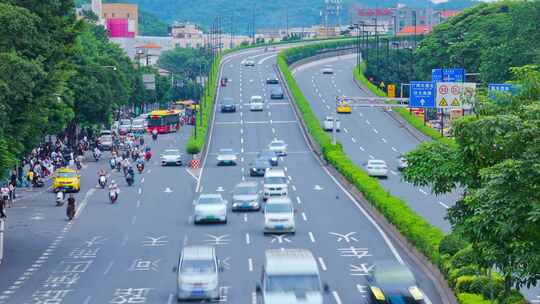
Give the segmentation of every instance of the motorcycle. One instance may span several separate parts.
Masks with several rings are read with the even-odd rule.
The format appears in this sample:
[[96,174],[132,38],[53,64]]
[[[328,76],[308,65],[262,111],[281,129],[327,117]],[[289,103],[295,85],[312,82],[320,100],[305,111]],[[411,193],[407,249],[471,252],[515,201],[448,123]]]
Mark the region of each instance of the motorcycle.
[[93,155],[96,162],[98,162],[101,156],[101,154],[97,153],[94,152]]
[[145,160],[145,161],[149,161],[151,159],[152,155],[153,154],[149,151],[146,151],[144,156]]
[[107,179],[105,175],[101,175],[99,176],[99,180],[98,182],[102,189],[104,189],[106,185],[107,181]]
[[144,164],[142,163],[138,163],[137,166],[137,168],[140,174],[142,174],[142,173],[144,169]]
[[113,189],[112,188],[109,192],[109,197],[111,204],[114,204],[116,201],[118,197],[118,192]]
[[60,190],[57,194],[56,199],[56,206],[61,206],[63,205],[65,201],[64,200],[64,193],[61,191]]
[[132,186],[134,182],[134,176],[130,173],[129,172],[126,176],[126,181],[128,185],[128,186]]
[[79,160],[75,160],[75,163],[77,170],[81,170],[82,169],[82,165],[80,161]]
[[76,209],[74,204],[69,204],[66,211],[67,216],[70,221],[75,217]]
[[109,162],[111,169],[114,169],[116,166],[116,160],[113,158],[111,158]]

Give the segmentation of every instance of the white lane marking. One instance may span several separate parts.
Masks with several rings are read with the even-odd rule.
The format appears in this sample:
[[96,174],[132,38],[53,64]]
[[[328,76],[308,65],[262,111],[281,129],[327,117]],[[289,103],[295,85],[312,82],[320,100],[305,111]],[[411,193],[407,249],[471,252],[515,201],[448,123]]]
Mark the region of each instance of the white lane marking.
[[326,108],[329,109],[330,109],[329,105],[326,105]]
[[114,260],[110,262],[109,263],[105,271],[104,270],[104,275],[107,275],[111,269],[114,263]]
[[442,206],[447,209],[449,208],[449,206],[441,201],[438,201],[438,203]]
[[242,156],[240,160],[242,162],[244,162],[244,158]]
[[315,239],[313,233],[312,232],[308,232],[309,237],[312,243],[315,243]]
[[286,173],[288,169],[285,165],[283,168]]
[[296,191],[296,188],[293,184],[292,187],[293,191]]
[[128,236],[126,235],[123,239],[121,245],[123,247],[127,244],[128,240]]
[[385,138],[381,138],[381,140],[385,143],[387,143],[387,140]]
[[373,130],[377,135],[379,133],[377,129],[373,128]]
[[241,153],[244,153],[244,149],[242,147],[241,149]]
[[138,192],[139,195],[142,194],[142,188],[139,187]]
[[197,181],[199,179],[186,167],[185,169],[187,173]]
[[298,204],[302,204],[302,202],[299,196],[297,196],[296,199]]
[[371,159],[375,159],[375,157],[374,156],[370,154],[369,157]]
[[151,173],[152,171],[152,169],[149,169],[147,172],[147,174]]
[[243,128],[241,128],[240,131],[241,134],[245,133],[244,132]]
[[246,233],[245,236],[246,244],[250,244],[250,237],[249,233]]
[[428,195],[428,193],[422,189],[419,189],[419,193],[420,192],[425,195]]
[[324,271],[328,270],[327,269],[326,265],[322,257],[318,257],[318,260],[321,266],[321,269]]
[[141,182],[141,184],[144,183],[145,179],[146,178],[142,177]]
[[132,225],[135,224],[136,220],[136,216],[137,215],[133,216],[131,223]]
[[93,189],[88,190],[82,202],[76,210],[75,219],[79,218],[86,206],[87,206],[88,200],[93,194],[96,190],[97,189],[91,188]]
[[275,128],[272,128],[272,133],[276,134],[274,133],[276,133]]
[[244,222],[247,222],[248,221],[248,217],[246,213],[244,213]]
[[361,146],[358,148],[362,151],[365,151],[365,149]]
[[332,291],[332,294],[337,304],[342,304],[342,302],[337,291]]
[[243,176],[241,177],[242,181],[245,181],[245,176]]
[[248,268],[250,272],[253,271],[253,262],[251,258],[248,258]]
[[356,140],[353,136],[351,139],[353,143],[356,143]]
[[136,207],[139,208],[141,204],[141,202],[139,199],[136,203]]
[[390,170],[391,174],[396,175],[397,175],[397,172],[396,172],[392,170]]
[[241,144],[245,143],[244,142],[244,139],[242,137],[240,140]]
[[87,296],[84,301],[83,304],[89,304],[92,298],[91,296]]
[[288,176],[289,181],[292,181],[292,177],[290,176]]
[[395,147],[391,147],[391,148],[394,152],[398,152],[398,151]]
[[252,304],[257,304],[258,301],[257,294],[256,292],[252,292]]
[[175,294],[169,294],[169,295],[168,299],[167,304],[171,304],[173,303],[174,295]]
[[360,112],[358,113],[360,117],[363,117],[363,114]]
[[343,128],[344,132],[347,133],[348,133],[348,132],[347,128]]
[[307,218],[305,213],[303,211],[302,214],[301,214],[304,221],[307,221]]
[[370,125],[370,121],[368,120],[364,121],[366,122],[366,124]]

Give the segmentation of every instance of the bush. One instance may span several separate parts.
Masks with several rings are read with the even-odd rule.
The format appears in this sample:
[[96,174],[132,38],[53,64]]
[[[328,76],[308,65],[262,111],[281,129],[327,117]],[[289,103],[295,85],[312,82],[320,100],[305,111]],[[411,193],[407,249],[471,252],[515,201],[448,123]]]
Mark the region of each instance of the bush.
[[444,237],[439,245],[439,252],[442,254],[446,254],[453,255],[455,254],[459,251],[467,246],[468,244],[466,240],[464,240],[460,234],[456,232],[452,232]]
[[473,250],[471,245],[468,246],[460,250],[455,254],[454,254],[450,260],[451,265],[453,269],[464,267],[468,265],[472,265],[476,264],[477,257],[477,253]]
[[460,304],[489,304],[492,302],[484,299],[482,295],[466,293],[459,293],[458,296],[458,300]]
[[450,268],[448,275],[448,280],[451,286],[455,286],[456,284],[457,278],[464,276],[471,276],[478,275],[479,271],[478,266],[474,265],[469,265],[459,268]]

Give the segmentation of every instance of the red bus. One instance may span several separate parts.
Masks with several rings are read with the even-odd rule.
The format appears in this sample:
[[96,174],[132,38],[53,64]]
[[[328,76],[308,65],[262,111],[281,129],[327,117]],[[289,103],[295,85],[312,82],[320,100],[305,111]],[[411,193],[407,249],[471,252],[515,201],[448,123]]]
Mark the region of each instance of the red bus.
[[173,132],[177,131],[180,127],[180,110],[158,110],[156,111],[152,111],[148,116],[147,120],[148,120],[147,130],[150,134],[155,128],[159,134],[164,133]]

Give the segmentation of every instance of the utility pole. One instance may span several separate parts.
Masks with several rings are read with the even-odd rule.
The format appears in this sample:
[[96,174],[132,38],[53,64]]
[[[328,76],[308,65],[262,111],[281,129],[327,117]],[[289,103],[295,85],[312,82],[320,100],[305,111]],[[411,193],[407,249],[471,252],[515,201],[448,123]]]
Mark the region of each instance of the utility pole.
[[286,8],[285,6],[286,12],[285,10],[286,14],[286,36],[288,39],[289,34],[289,30],[288,15],[288,5],[286,2]]
[[251,22],[252,38],[252,44],[255,44],[255,36],[256,32],[255,27],[255,12],[256,0],[253,0],[252,9],[252,18]]

